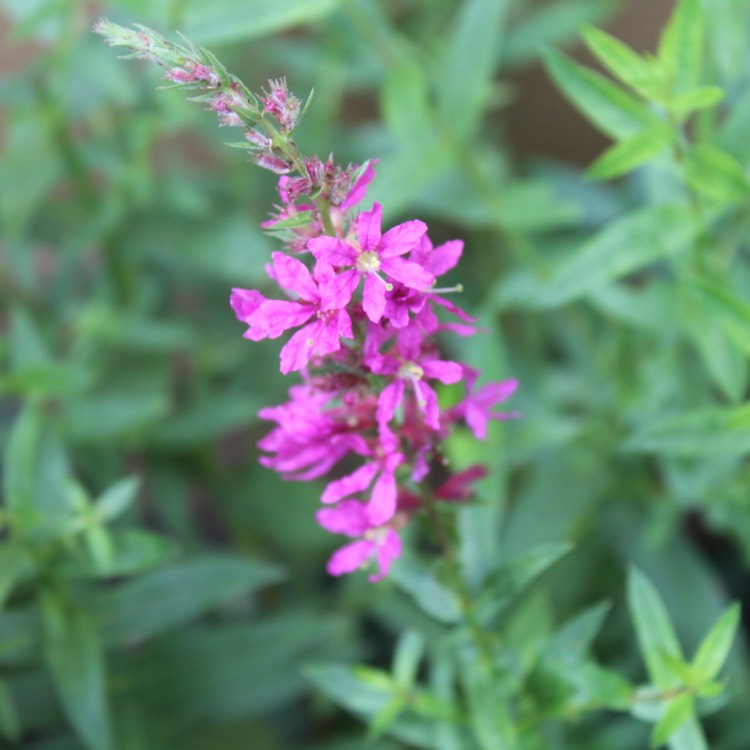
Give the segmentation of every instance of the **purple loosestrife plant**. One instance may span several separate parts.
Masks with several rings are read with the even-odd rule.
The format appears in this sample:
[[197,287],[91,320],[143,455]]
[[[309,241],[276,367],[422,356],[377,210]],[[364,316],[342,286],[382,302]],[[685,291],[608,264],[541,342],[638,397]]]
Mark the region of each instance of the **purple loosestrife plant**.
[[[230,301],[237,318],[247,326],[244,337],[256,341],[293,332],[280,351],[280,371],[299,373],[302,383],[290,387],[288,403],[262,409],[259,416],[276,424],[260,442],[262,464],[278,472],[286,480],[302,481],[329,476],[344,458],[357,468],[327,482],[316,519],[324,529],[352,540],[332,555],[326,569],[335,576],[369,567],[369,581],[381,581],[403,548],[399,533],[412,516],[431,503],[463,501],[472,497],[471,483],[486,473],[481,465],[454,474],[447,465],[441,445],[457,426],[465,423],[479,440],[486,436],[487,421],[515,416],[495,409],[516,390],[514,379],[473,389],[480,374],[465,363],[443,360],[435,337],[441,330],[463,336],[476,334],[475,320],[441,294],[459,289],[436,289],[436,280],[459,262],[464,243],[455,239],[434,248],[425,223],[414,219],[383,230],[381,205],[360,209],[375,173],[375,161],[345,167],[300,154],[291,136],[305,108],[288,90],[284,80],[272,80],[261,94],[253,94],[208,52],[189,43],[174,45],[144,26],[130,31],[102,19],[94,27],[110,44],[130,48],[134,56],[161,64],[166,81],[197,93],[194,98],[216,112],[221,126],[240,128],[245,139],[239,144],[257,165],[280,175],[278,186],[280,205],[264,227],[282,240],[285,251],[275,252],[265,270],[284,298],[270,300],[257,290],[234,288]],[[441,408],[434,383],[453,384],[463,381],[467,395],[448,410]],[[443,322],[435,310],[441,309],[453,317]],[[432,479],[435,466],[441,466],[440,481]]]

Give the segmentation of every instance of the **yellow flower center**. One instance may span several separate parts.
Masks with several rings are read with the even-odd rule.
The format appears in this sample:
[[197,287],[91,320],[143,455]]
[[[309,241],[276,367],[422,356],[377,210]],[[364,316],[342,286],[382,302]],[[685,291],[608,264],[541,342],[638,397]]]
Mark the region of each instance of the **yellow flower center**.
[[361,273],[377,272],[380,268],[380,261],[377,253],[371,251],[361,252],[356,261],[356,268]]

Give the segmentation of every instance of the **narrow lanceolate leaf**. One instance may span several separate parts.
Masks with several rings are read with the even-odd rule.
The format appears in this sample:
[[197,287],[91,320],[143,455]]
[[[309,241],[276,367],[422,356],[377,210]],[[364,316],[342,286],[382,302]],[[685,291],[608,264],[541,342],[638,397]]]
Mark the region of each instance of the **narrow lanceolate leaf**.
[[608,70],[612,74],[628,86],[646,98],[652,98],[657,91],[659,83],[658,74],[654,66],[618,39],[607,33],[594,27],[588,27],[583,30],[583,38],[588,48]]
[[12,428],[4,457],[3,486],[3,493],[7,507],[12,511],[29,507],[33,501],[37,461],[37,448],[41,428],[39,411],[28,405],[25,410],[18,416]]
[[439,110],[441,115],[459,137],[469,138],[481,121],[490,96],[493,75],[504,31],[504,24],[509,4],[509,0],[469,0],[461,5],[453,32],[449,41],[440,76],[440,91]]
[[723,613],[704,638],[699,647],[693,660],[692,666],[702,679],[708,681],[714,679],[718,674],[725,662],[740,623],[740,604],[734,604]]
[[725,98],[726,92],[721,88],[717,86],[699,86],[689,90],[675,98],[670,103],[670,107],[675,115],[681,120],[685,118],[695,111],[706,109],[715,106]]
[[149,638],[174,629],[225,603],[236,600],[262,587],[276,582],[283,578],[281,570],[271,564],[237,556],[211,555],[169,566],[141,576],[109,590],[97,598],[97,613],[103,629],[103,636],[106,642],[120,644]]
[[750,193],[750,180],[741,165],[728,153],[716,147],[706,144],[696,146],[690,153],[685,166],[686,178],[694,189],[708,196],[719,200],[734,201],[746,200]]
[[109,750],[113,747],[109,711],[107,703],[103,657],[94,621],[90,614],[83,610],[69,605],[54,595],[48,594],[42,600],[45,631],[45,648],[46,656],[64,711],[87,750]]
[[647,128],[616,144],[603,153],[588,170],[588,176],[595,179],[607,179],[617,177],[633,170],[642,165],[665,148],[669,143],[672,137],[671,131],[664,126],[656,126]]
[[399,639],[393,661],[393,674],[395,683],[406,690],[411,688],[416,678],[418,668],[424,652],[425,645],[424,636],[416,630],[409,629],[404,632]]
[[381,104],[384,120],[390,132],[400,144],[413,148],[415,144],[425,145],[427,137],[433,129],[434,118],[429,99],[428,82],[421,67],[409,60],[391,68],[383,88]]
[[24,557],[24,550],[20,543],[12,541],[4,543],[0,550],[0,610],[2,610],[7,598],[11,592],[23,567]]
[[[738,347],[746,354],[750,354],[750,304],[741,296],[733,290],[722,285],[713,283],[702,278],[695,278],[686,286],[685,291],[694,306],[698,303],[700,307],[706,309],[701,313],[711,319],[717,320],[720,326]],[[698,295],[697,301],[694,295]]]
[[747,418],[750,414],[747,407],[737,408],[714,408],[698,410],[659,417],[641,427],[626,443],[626,448],[633,451],[656,452],[688,457],[704,457],[708,455],[739,456],[750,452],[750,422]]
[[641,652],[647,667],[650,678],[656,687],[664,689],[674,687],[679,681],[669,665],[670,661],[682,662],[681,649],[665,606],[654,586],[637,568],[631,568],[628,578],[628,602],[630,614],[634,623]]
[[134,502],[138,489],[138,479],[134,477],[130,477],[117,482],[106,490],[96,501],[96,514],[102,521],[107,522],[117,517],[127,509]]
[[696,717],[689,717],[686,721],[682,723],[670,737],[668,743],[670,750],[709,750],[708,744],[700,724]]
[[606,134],[617,139],[626,138],[648,126],[656,125],[662,122],[647,107],[630,94],[604,76],[577,64],[555,50],[547,50],[544,56],[546,67],[557,84],[578,109]]
[[694,715],[694,704],[692,696],[685,694],[675,698],[668,703],[662,717],[655,726],[651,738],[651,748],[657,748],[662,745],[684,724]]
[[13,742],[13,746],[16,747],[21,735],[21,724],[17,709],[11,692],[8,685],[5,681],[0,680],[0,736]]
[[682,93],[699,83],[703,54],[705,23],[701,0],[680,0],[661,38],[658,51],[658,56],[663,66],[672,75],[673,89],[676,93]]
[[648,208],[624,217],[609,225],[591,240],[585,243],[559,268],[550,281],[541,291],[537,304],[543,307],[553,307],[573,300],[595,290],[607,283],[643,268],[654,262],[675,256],[689,247],[697,228],[693,218],[684,207],[662,205]]
[[183,5],[183,26],[187,36],[201,43],[219,44],[256,38],[304,24],[313,22],[330,13],[340,4],[340,0],[286,0],[282,2],[275,0],[222,0],[218,2],[207,3],[191,0]]

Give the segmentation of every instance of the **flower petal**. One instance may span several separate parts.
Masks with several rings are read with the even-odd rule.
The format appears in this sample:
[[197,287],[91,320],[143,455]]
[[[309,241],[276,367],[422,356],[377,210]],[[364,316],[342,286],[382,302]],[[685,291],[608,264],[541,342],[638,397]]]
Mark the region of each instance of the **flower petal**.
[[435,276],[440,276],[455,267],[460,259],[463,251],[464,244],[462,240],[450,240],[435,248],[429,256],[428,261],[425,265]]
[[382,525],[392,518],[396,510],[397,490],[397,484],[394,474],[383,472],[378,478],[374,485],[370,500],[367,506],[367,513],[370,523],[374,526]]
[[391,383],[384,388],[379,397],[376,415],[376,419],[379,424],[387,424],[394,416],[396,410],[402,401],[405,387],[404,381],[399,379]]
[[358,569],[369,560],[375,550],[375,542],[368,540],[357,540],[335,551],[329,560],[326,567],[327,572],[333,576],[339,576],[343,574],[352,572]]
[[463,376],[463,370],[460,364],[450,361],[424,359],[420,361],[420,365],[423,369],[425,375],[438,380],[445,384],[450,384],[459,382]]
[[366,463],[350,474],[333,481],[328,484],[321,497],[321,501],[326,504],[334,503],[357,492],[365,490],[370,484],[377,473],[378,469],[377,465],[373,463]]
[[233,309],[238,320],[245,322],[245,318],[254,312],[266,299],[261,293],[256,290],[252,290],[240,288],[233,288],[230,298],[230,304]]
[[322,283],[320,287],[321,305],[321,310],[325,311],[341,309],[346,307],[349,303],[355,290],[359,283],[361,277],[358,271],[351,269],[345,271]]
[[318,287],[307,267],[298,259],[281,252],[274,252],[272,256],[273,262],[272,274],[274,279],[282,289],[290,291],[297,295],[306,302],[317,303],[319,299]]
[[350,500],[342,502],[334,507],[321,508],[316,513],[316,520],[323,528],[330,532],[343,534],[354,537],[361,536],[370,528],[365,505],[357,500]]
[[386,291],[385,286],[380,279],[369,273],[365,278],[362,306],[365,312],[368,317],[372,322],[377,323],[381,320],[385,309],[386,301],[385,295]]
[[398,225],[387,231],[383,236],[380,243],[380,256],[389,258],[402,255],[417,247],[427,230],[427,226],[424,222],[417,220],[411,220]]
[[360,213],[357,219],[357,227],[356,231],[358,240],[363,251],[375,250],[381,238],[382,206],[376,202],[373,206],[371,210]]
[[377,550],[377,560],[379,569],[378,573],[371,574],[367,579],[371,582],[377,582],[386,577],[394,560],[400,557],[402,550],[402,542],[397,532],[392,529],[388,529],[386,536],[379,544]]
[[314,314],[314,310],[309,304],[279,300],[265,300],[252,314],[248,316],[245,322],[252,327],[264,332],[268,338],[276,338],[288,329],[304,324]]
[[390,258],[385,258],[381,257],[381,269],[384,274],[412,289],[423,290],[429,288],[435,281],[434,275],[418,264],[398,257]]

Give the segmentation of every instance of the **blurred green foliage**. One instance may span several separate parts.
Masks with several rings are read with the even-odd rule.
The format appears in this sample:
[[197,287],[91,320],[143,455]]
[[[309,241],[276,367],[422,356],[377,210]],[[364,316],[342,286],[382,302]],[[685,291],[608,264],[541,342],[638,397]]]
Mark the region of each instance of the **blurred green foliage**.
[[[160,85],[156,69],[121,61],[89,31],[94,18],[78,0],[4,0],[14,45],[33,44],[31,61],[0,82],[5,148],[0,158],[0,325],[0,438],[3,448],[0,569],[0,734],[6,747],[45,750],[361,748],[364,735],[325,695],[368,722],[374,750],[414,747],[442,750],[568,748],[628,750],[668,742],[672,750],[747,750],[748,657],[741,638],[722,672],[739,617],[728,601],[747,593],[750,529],[747,472],[750,432],[748,407],[750,167],[749,9],[733,0],[684,0],[655,54],[641,57],[596,29],[618,9],[606,0],[399,0],[117,0],[97,10],[118,23],[138,22],[209,45],[253,90],[283,74],[297,93],[316,92],[298,135],[303,150],[355,162],[380,158],[371,197],[383,202],[388,219],[423,217],[436,240],[462,236],[467,250],[455,278],[466,287],[465,302],[489,331],[453,351],[492,379],[519,376],[521,421],[496,427],[484,445],[458,435],[449,448],[456,466],[482,459],[491,467],[478,502],[455,513],[464,575],[478,602],[473,627],[497,640],[488,667],[481,670],[454,594],[423,557],[404,560],[390,581],[373,587],[356,577],[333,585],[322,570],[331,543],[311,518],[320,487],[283,483],[256,464],[257,409],[282,400],[287,384],[278,373],[277,342],[245,342],[227,303],[231,286],[263,288],[272,241],[258,227],[273,202],[273,181],[224,145],[213,117]],[[614,144],[587,171],[514,151],[506,138],[514,72],[542,59],[561,90]],[[557,50],[581,36],[604,72],[589,70]]]

